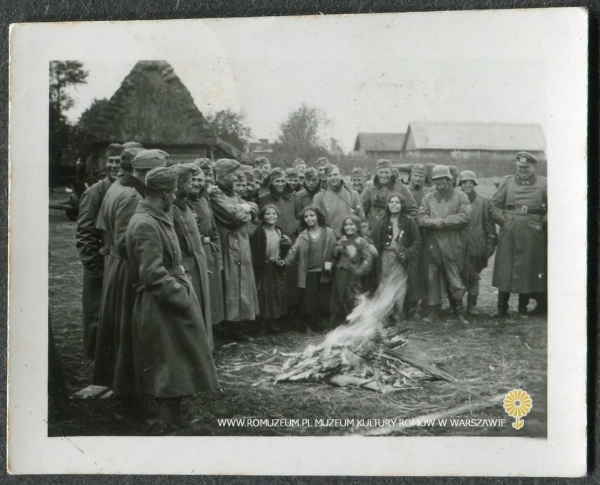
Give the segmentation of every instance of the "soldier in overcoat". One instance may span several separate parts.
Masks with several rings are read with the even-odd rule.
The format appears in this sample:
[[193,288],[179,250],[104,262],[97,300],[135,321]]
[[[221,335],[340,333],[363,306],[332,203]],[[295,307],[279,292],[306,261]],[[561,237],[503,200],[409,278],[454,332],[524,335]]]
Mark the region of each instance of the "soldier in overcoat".
[[327,187],[316,194],[313,200],[313,205],[318,208],[325,214],[327,225],[333,229],[337,237],[341,237],[342,223],[347,217],[356,216],[361,220],[365,220],[365,215],[361,201],[360,195],[354,190],[347,187],[341,177],[338,166],[333,165],[326,166],[327,176]]
[[476,317],[479,313],[476,308],[479,291],[480,272],[487,267],[488,260],[494,253],[497,243],[497,234],[496,227],[491,217],[489,200],[476,192],[475,188],[478,184],[475,172],[466,170],[460,173],[459,184],[462,190],[468,197],[472,209],[467,231],[468,242],[467,279],[467,313]]
[[83,345],[84,354],[90,359],[94,359],[100,302],[102,294],[102,283],[104,270],[103,237],[102,232],[96,228],[96,221],[104,198],[109,188],[116,179],[120,169],[122,145],[118,144],[110,144],[106,151],[106,177],[85,190],[80,199],[76,235],[76,245],[84,268],[83,279],[82,309]]
[[202,315],[206,328],[206,332],[211,351],[214,347],[211,312],[212,303],[210,297],[207,258],[195,215],[188,201],[188,197],[191,189],[192,173],[201,171],[196,165],[188,164],[174,166],[179,174],[176,196],[172,209],[175,230],[182,253],[182,263],[187,273],[191,276],[192,284],[202,311]]
[[462,299],[466,291],[465,285],[467,261],[467,226],[470,219],[471,207],[468,197],[462,192],[453,188],[451,184],[452,179],[448,166],[438,165],[432,171],[432,178],[436,186],[434,190],[424,196],[418,215],[418,223],[425,231],[424,251],[426,252],[428,265],[428,304],[433,312],[439,312],[446,293],[454,312],[462,323],[466,323]]
[[129,261],[137,283],[132,322],[134,367],[139,392],[154,401],[157,411],[154,431],[160,434],[172,434],[182,427],[180,412],[181,398],[205,391],[218,390],[218,382],[201,309],[190,277],[184,269],[182,255],[170,210],[174,201],[179,172],[175,167],[161,167],[148,172],[146,179],[146,199],[139,203],[129,223],[127,234],[127,250]]
[[546,315],[547,307],[546,295],[547,289],[547,182],[544,177],[536,175],[535,170],[538,162],[535,156],[527,152],[518,152],[517,157],[517,174],[505,177],[492,199],[490,209],[493,220],[500,226],[499,238],[492,283],[499,291],[497,312],[492,316],[501,317],[507,315],[510,293],[519,293],[518,311],[521,316],[527,316],[527,307],[530,297],[537,299],[537,307],[532,311],[537,314]]
[[256,204],[245,202],[233,191],[233,184],[236,178],[235,174],[240,165],[237,161],[229,159],[219,159],[215,164],[215,172],[218,191],[213,191],[210,195],[210,200],[221,243],[223,264],[223,284],[225,320],[233,337],[237,339],[247,339],[242,326],[239,322],[255,319],[259,312],[257,291],[253,271],[249,237],[253,234],[257,227],[256,219],[258,212]]
[[198,159],[193,163],[201,169],[198,173],[193,174],[190,193],[187,201],[195,215],[197,224],[202,240],[207,261],[208,277],[208,282],[210,297],[211,322],[214,327],[224,319],[224,310],[222,280],[221,274],[222,270],[221,245],[219,236],[209,198],[209,190],[212,190],[212,184],[207,184],[205,171],[213,169],[202,159]]
[[133,371],[133,367],[131,323],[135,293],[134,285],[136,281],[129,264],[126,243],[127,226],[139,203],[145,196],[145,176],[153,168],[166,165],[168,154],[160,150],[139,150],[132,162],[133,174],[125,173],[112,185],[104,199],[96,226],[104,231],[106,244],[108,250],[106,271],[103,286],[93,377],[93,384],[111,387],[114,393],[116,406],[115,419],[127,423],[131,417],[139,417],[139,403],[136,399],[137,389]]
[[396,176],[392,172],[392,163],[388,160],[382,159],[377,161],[377,170],[376,175],[373,180],[373,184],[365,188],[361,196],[362,205],[369,224],[369,229],[372,229],[375,223],[384,216],[386,212],[387,202],[392,195],[397,195],[401,197],[402,205],[406,207],[406,214],[412,217],[416,217],[418,208],[410,191],[405,185],[396,180]]

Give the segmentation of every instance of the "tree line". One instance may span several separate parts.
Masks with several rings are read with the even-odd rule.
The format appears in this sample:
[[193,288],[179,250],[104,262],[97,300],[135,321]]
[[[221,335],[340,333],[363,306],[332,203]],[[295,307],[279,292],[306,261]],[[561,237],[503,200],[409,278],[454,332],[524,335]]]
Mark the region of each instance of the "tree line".
[[[65,175],[74,175],[77,160],[85,161],[91,152],[92,148],[87,136],[95,120],[108,103],[108,99],[94,99],[90,105],[74,123],[67,118],[67,112],[75,106],[75,100],[71,94],[72,89],[87,83],[88,71],[84,69],[83,63],[78,61],[51,61],[49,68],[49,148],[50,182],[51,186],[58,186]],[[345,155],[336,138],[326,136],[327,129],[332,127],[333,122],[329,119],[324,111],[303,103],[296,109],[291,111],[286,118],[279,126],[279,134],[271,146],[273,152],[268,155],[273,165],[290,166],[296,158],[302,158],[309,162],[324,156],[336,161]],[[220,138],[252,157],[250,146],[254,139],[253,133],[247,123],[245,113],[227,109],[207,114],[205,118]]]

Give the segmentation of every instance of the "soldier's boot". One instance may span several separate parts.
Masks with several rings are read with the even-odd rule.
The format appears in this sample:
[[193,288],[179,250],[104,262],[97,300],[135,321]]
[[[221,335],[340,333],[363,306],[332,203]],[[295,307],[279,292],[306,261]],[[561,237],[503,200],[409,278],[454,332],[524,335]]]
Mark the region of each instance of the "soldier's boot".
[[463,304],[462,299],[460,300],[454,300],[453,309],[455,314],[459,321],[463,324],[469,324],[469,321],[466,319],[465,314],[465,309]]
[[519,318],[524,319],[525,319],[529,318],[527,308],[530,298],[528,294],[519,294],[518,299],[518,312]]
[[171,435],[176,434],[182,429],[181,414],[181,398],[162,398],[158,400],[158,406],[159,424],[155,431],[157,434],[164,435]]
[[506,292],[500,291],[498,297],[497,311],[490,315],[493,318],[505,318],[508,314],[509,303],[508,302],[510,297],[510,293]]
[[424,314],[422,320],[426,323],[430,323],[433,321],[441,319],[441,305],[425,305],[424,310]]
[[480,315],[479,311],[476,309],[477,301],[477,295],[471,295],[469,294],[467,298],[467,313],[471,316],[478,316]]
[[537,294],[533,296],[537,303],[536,307],[527,314],[533,317],[537,316],[547,317],[547,296],[544,292],[540,294]]

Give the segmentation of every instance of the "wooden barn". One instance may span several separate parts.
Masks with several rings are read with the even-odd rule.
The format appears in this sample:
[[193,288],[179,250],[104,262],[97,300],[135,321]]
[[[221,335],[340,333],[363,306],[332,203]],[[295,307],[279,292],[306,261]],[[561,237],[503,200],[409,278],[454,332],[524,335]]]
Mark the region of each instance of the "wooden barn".
[[175,73],[171,65],[164,61],[138,61],[101,112],[87,135],[93,150],[87,161],[89,171],[103,170],[105,165],[105,149],[111,143],[122,143],[128,141],[136,141],[143,144],[145,148],[159,148],[168,152],[173,160],[180,162],[191,161],[200,157],[215,159],[222,158],[234,158],[240,161],[246,161],[243,153],[218,137],[195,104],[190,93]]
[[364,132],[358,134],[355,143],[353,155],[354,159],[375,160],[383,158],[391,160],[396,160],[400,158],[405,137],[404,133],[374,133]]
[[485,176],[499,175],[512,172],[516,154],[520,151],[527,151],[539,158],[542,175],[546,170],[546,141],[541,126],[537,124],[434,122],[410,122],[408,128],[402,150],[402,159],[455,165],[461,170],[470,169]]

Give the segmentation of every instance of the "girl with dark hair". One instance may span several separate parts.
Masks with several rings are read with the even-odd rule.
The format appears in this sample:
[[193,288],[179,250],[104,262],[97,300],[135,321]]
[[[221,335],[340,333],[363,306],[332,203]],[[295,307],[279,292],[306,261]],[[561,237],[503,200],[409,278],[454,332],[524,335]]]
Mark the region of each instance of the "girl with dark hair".
[[284,234],[280,228],[276,226],[279,216],[279,210],[274,205],[266,205],[259,211],[258,218],[261,223],[251,239],[251,248],[255,278],[258,293],[259,311],[259,318],[261,322],[260,334],[264,335],[265,332],[277,333],[279,329],[275,325],[274,321],[287,313],[286,291],[282,291],[285,283],[281,262],[281,255],[288,249],[291,244],[290,238]]
[[417,268],[419,252],[421,245],[421,238],[417,224],[406,213],[406,206],[399,195],[391,195],[387,202],[384,216],[375,223],[371,232],[373,243],[379,254],[376,266],[376,274],[379,285],[385,284],[388,279],[393,275],[396,292],[395,303],[395,311],[393,315],[394,323],[398,322],[403,309],[405,298],[409,287],[417,288]]
[[350,313],[356,304],[358,296],[365,291],[362,281],[363,277],[371,270],[373,263],[373,254],[370,249],[368,241],[362,236],[361,221],[356,215],[344,218],[340,231],[342,235],[338,240],[334,250],[334,260],[335,264],[330,309],[334,315],[346,317]]
[[307,206],[300,213],[300,224],[303,230],[299,235],[295,243],[288,253],[282,264],[289,265],[298,259],[297,286],[300,290],[300,310],[304,318],[306,329],[319,330],[324,329],[321,321],[329,315],[332,259],[335,242],[335,236],[332,229],[325,226],[325,216],[320,209],[313,206]]

